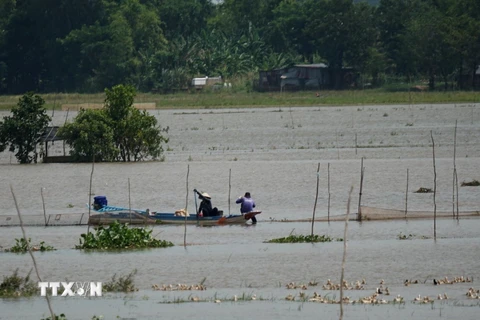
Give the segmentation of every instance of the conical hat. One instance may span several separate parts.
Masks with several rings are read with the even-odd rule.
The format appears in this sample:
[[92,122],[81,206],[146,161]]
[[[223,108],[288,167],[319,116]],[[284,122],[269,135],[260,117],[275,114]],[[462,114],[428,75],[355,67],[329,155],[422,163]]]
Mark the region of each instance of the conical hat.
[[211,197],[208,193],[204,192],[203,194],[202,192],[202,197],[206,198],[207,199],[211,199]]

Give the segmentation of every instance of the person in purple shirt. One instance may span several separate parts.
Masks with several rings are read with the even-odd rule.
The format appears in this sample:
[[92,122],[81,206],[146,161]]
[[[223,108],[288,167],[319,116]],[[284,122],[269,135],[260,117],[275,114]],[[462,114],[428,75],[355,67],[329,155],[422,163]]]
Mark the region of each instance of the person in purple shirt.
[[[239,197],[236,201],[237,204],[241,204],[240,212],[243,214],[253,211],[253,208],[255,208],[255,203],[253,199],[251,197],[250,192],[246,192],[244,196],[243,197]],[[250,219],[252,220],[252,224],[256,224],[257,221],[255,216],[254,216]]]

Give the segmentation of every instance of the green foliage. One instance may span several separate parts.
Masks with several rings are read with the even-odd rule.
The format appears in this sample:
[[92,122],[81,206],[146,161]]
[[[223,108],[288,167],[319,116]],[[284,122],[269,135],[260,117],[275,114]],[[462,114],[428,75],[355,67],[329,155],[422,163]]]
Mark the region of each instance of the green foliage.
[[[329,236],[325,235],[293,235],[289,235],[289,236],[281,238],[279,238],[273,239],[265,242],[270,243],[304,243],[325,242],[331,242],[335,240]],[[343,241],[343,239],[336,239],[336,241]]]
[[138,290],[135,286],[134,281],[134,277],[137,272],[136,268],[133,271],[126,276],[122,276],[117,279],[116,274],[113,275],[111,281],[104,283],[102,287],[102,290],[106,292],[131,292],[138,291]]
[[110,120],[104,110],[95,110],[89,109],[87,110],[81,109],[72,123],[67,123],[58,130],[58,135],[64,139],[67,144],[71,146],[70,154],[75,161],[92,161],[94,156],[96,162],[107,161],[113,161],[118,151],[115,147],[113,141],[113,130],[110,125]]
[[58,133],[72,148],[70,153],[76,161],[94,161],[98,162],[105,161],[139,161],[149,158],[156,159],[160,158],[163,152],[162,143],[169,140],[161,134],[163,130],[157,124],[156,118],[145,111],[140,111],[133,106],[135,90],[132,86],[117,85],[111,89],[106,89],[105,107],[100,110],[81,110],[72,123],[67,123]]
[[402,233],[403,232],[400,232],[397,237],[400,240],[409,240],[414,239],[415,235],[411,234],[407,235]]
[[15,239],[16,243],[13,247],[10,248],[5,250],[7,252],[20,253],[24,253],[28,252],[28,250],[29,246],[32,251],[42,251],[40,252],[49,251],[57,250],[53,247],[48,245],[46,245],[44,241],[41,241],[39,245],[31,245],[31,237],[30,239],[29,237],[27,242],[24,238],[19,238],[21,239]]
[[101,249],[105,250],[114,249],[128,249],[169,247],[174,245],[172,242],[164,240],[160,240],[153,238],[151,234],[153,230],[148,230],[145,228],[131,228],[126,224],[121,224],[116,221],[108,227],[99,226],[94,233],[90,232],[86,234],[81,234],[80,244],[75,247],[77,249]]
[[[49,92],[98,92],[120,83],[127,83],[142,91],[174,92],[188,88],[191,77],[221,75],[228,80],[263,69],[277,68],[292,63],[313,63],[319,57],[335,71],[345,66],[354,67],[363,79],[371,78],[373,85],[380,85],[382,75],[407,77],[427,76],[432,89],[440,78],[446,89],[455,80],[461,88],[475,85],[475,71],[480,60],[480,2],[472,0],[442,1],[408,0],[232,0],[215,1],[203,0],[171,0],[75,1],[67,0],[45,1],[25,1],[3,0],[0,4],[0,93],[22,93],[31,90]],[[338,87],[343,75],[339,72],[332,74],[334,86]]]
[[8,148],[10,152],[16,152],[15,156],[21,164],[31,163],[32,161],[36,162],[38,154],[36,148],[38,139],[41,133],[46,127],[51,119],[46,113],[44,106],[45,103],[41,96],[29,92],[20,98],[16,106],[11,109],[12,115],[4,118],[4,123],[0,122],[0,152]]
[[18,275],[18,269],[16,269],[11,276],[4,276],[1,284],[0,282],[0,298],[16,297],[25,296],[32,296],[38,292],[37,286],[30,278],[31,270],[24,279]]
[[[55,320],[66,320],[68,319],[65,314],[61,313],[63,314],[58,315],[54,314],[54,316]],[[52,318],[50,315],[49,317],[43,318],[40,320],[52,320]],[[96,318],[91,318],[94,319]]]

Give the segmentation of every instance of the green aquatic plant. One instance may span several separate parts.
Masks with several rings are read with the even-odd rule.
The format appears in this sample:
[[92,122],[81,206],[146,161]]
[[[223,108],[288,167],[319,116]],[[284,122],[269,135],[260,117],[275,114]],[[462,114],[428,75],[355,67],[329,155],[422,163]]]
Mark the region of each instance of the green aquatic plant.
[[306,243],[323,242],[342,241],[344,240],[340,238],[334,239],[332,237],[325,235],[289,235],[289,236],[281,238],[279,238],[273,239],[265,242],[270,243]]
[[480,186],[480,182],[478,180],[474,180],[470,182],[462,182],[461,186],[463,187],[466,186]]
[[106,292],[131,292],[138,291],[138,290],[135,286],[134,281],[134,277],[137,272],[136,268],[133,271],[126,276],[122,276],[118,278],[117,278],[116,274],[113,275],[111,281],[104,283],[102,287],[102,290]]
[[31,237],[30,239],[29,237],[27,242],[24,238],[19,238],[21,239],[15,239],[16,243],[14,246],[8,249],[5,249],[6,252],[21,253],[27,253],[29,246],[32,251],[40,251],[42,252],[47,251],[51,251],[56,250],[53,246],[46,245],[44,241],[41,241],[39,245],[32,245],[31,242]]
[[398,235],[398,239],[401,240],[410,240],[414,238],[416,236],[412,234],[407,235],[402,233],[401,231]]
[[81,234],[80,244],[75,246],[76,249],[101,249],[105,250],[114,249],[126,249],[170,247],[174,245],[172,242],[153,238],[151,234],[153,230],[149,230],[145,228],[131,228],[126,224],[121,224],[117,221],[116,221],[106,228],[101,226],[96,229],[94,233],[90,232],[86,234]]
[[[57,320],[66,320],[68,319],[65,314],[61,313],[63,314],[58,315],[54,315],[54,319]],[[41,320],[52,320],[52,317],[50,316],[46,318],[42,318]],[[94,319],[93,317],[92,320],[97,319],[94,315]]]
[[27,296],[31,296],[38,293],[37,284],[30,280],[31,269],[25,278],[18,276],[18,269],[16,269],[11,276],[4,276],[1,284],[0,282],[0,298],[5,298]]

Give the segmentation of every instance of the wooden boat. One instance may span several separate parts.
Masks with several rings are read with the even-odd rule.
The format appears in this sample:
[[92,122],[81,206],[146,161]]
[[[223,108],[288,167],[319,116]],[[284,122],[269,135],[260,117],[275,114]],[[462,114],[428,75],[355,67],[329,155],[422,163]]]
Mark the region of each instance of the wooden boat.
[[253,211],[243,215],[239,214],[235,215],[221,215],[204,217],[196,214],[191,214],[186,216],[179,211],[172,213],[151,212],[148,210],[130,209],[122,207],[110,206],[103,204],[99,206],[94,203],[92,210],[99,213],[90,216],[88,224],[93,225],[107,225],[115,221],[122,223],[137,224],[182,224],[213,225],[244,224],[253,217],[261,213],[261,211]]

